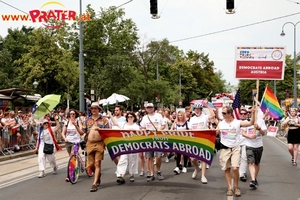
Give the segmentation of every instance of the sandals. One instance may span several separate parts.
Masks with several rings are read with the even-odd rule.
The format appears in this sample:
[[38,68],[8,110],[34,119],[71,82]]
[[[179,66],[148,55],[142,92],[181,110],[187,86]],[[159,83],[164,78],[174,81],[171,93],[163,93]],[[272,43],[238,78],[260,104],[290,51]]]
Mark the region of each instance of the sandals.
[[67,182],[70,182],[69,178],[68,177],[64,180]]
[[292,162],[293,167],[294,166],[297,166],[297,162]]
[[228,196],[233,196],[233,190],[232,189],[228,189],[227,193],[225,194]]
[[91,190],[90,188],[90,192],[96,192],[98,189],[96,185],[92,185]]

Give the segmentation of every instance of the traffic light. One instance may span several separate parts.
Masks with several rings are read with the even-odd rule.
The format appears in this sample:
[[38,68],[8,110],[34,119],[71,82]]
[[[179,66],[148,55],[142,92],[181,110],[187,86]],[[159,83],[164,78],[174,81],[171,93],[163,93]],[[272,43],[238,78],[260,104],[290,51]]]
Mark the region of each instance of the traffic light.
[[150,0],[150,14],[153,14],[151,15],[156,16],[158,12],[157,4],[157,0]]
[[226,0],[226,9],[230,11],[234,9],[234,0]]

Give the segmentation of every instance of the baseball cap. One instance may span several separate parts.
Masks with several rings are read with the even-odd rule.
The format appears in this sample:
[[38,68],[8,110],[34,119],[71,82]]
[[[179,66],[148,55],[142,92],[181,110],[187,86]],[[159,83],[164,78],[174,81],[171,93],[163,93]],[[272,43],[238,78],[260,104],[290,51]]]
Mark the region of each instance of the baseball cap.
[[146,109],[148,107],[154,107],[153,103],[147,103],[146,105]]

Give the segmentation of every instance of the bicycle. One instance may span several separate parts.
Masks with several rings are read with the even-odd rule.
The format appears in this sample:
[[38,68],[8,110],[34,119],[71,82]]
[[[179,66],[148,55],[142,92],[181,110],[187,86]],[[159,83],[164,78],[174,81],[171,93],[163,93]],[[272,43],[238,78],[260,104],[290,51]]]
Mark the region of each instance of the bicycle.
[[79,152],[79,143],[74,143],[74,150],[72,154],[69,159],[68,163],[67,172],[70,183],[74,184],[78,181],[80,170],[83,174],[84,170],[88,176],[89,177],[93,176],[93,173],[89,166],[87,154],[85,150],[85,145],[84,143],[80,143],[81,147],[83,151],[82,153],[84,154],[84,161]]

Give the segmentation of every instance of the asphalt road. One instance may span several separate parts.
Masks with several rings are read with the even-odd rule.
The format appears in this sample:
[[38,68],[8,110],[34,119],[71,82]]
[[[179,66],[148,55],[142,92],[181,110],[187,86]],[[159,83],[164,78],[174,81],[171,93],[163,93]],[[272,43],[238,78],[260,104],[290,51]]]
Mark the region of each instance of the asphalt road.
[[98,192],[91,193],[89,190],[92,184],[92,178],[88,178],[86,174],[82,173],[77,183],[73,185],[64,181],[66,173],[67,154],[65,150],[57,153],[58,163],[59,166],[58,173],[54,176],[48,166],[46,177],[42,178],[37,178],[37,157],[34,155],[24,157],[0,162],[0,200],[51,200],[55,199],[66,200],[74,199],[105,200],[162,200],[166,199],[183,200],[205,199],[220,200],[226,199],[261,200],[300,200],[300,157],[299,160],[299,166],[292,166],[291,157],[288,153],[284,138],[264,137],[264,150],[261,165],[261,170],[258,178],[259,186],[255,191],[249,187],[249,182],[240,182],[240,186],[242,193],[242,197],[226,197],[227,188],[223,172],[220,168],[218,160],[219,154],[215,155],[212,166],[207,171],[208,184],[202,184],[199,177],[195,181],[191,177],[194,168],[188,168],[187,174],[174,175],[175,160],[171,159],[169,163],[163,163],[162,167],[162,171],[165,178],[163,181],[156,180],[152,182],[148,183],[145,177],[136,177],[136,182],[130,184],[128,175],[124,185],[118,185],[114,174],[116,167],[107,154],[102,165],[102,182]]

